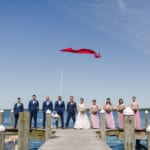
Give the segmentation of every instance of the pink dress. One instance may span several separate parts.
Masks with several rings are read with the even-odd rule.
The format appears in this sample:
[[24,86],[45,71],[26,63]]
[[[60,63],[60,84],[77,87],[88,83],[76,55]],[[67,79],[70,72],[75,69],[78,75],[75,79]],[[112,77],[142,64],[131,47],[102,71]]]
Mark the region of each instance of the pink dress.
[[96,105],[94,105],[92,104],[90,109],[91,111],[91,117],[90,115],[91,119],[91,122],[92,128],[99,128],[99,120],[98,113],[92,113],[92,110],[98,109],[100,108]]
[[106,110],[111,108],[112,110],[112,106],[108,104],[107,104],[105,105],[104,106],[105,113],[106,123],[106,127],[109,129],[114,129],[115,128],[114,117],[112,111],[109,112]]
[[123,123],[124,125],[123,120],[123,110],[125,107],[125,105],[123,104],[121,104],[117,106],[118,116],[118,120],[119,128],[123,129],[124,126]]
[[141,129],[142,127],[141,126],[141,122],[140,113],[138,107],[138,103],[136,101],[131,103],[131,108],[133,109],[134,113],[134,125],[135,129]]

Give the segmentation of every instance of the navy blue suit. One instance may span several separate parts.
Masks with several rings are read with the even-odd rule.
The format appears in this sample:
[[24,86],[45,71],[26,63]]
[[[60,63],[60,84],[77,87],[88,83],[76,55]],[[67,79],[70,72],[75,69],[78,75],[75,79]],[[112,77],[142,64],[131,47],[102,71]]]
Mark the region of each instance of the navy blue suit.
[[34,126],[36,129],[37,125],[37,113],[39,110],[39,104],[38,100],[33,101],[35,100],[30,100],[29,103],[28,107],[30,114],[30,128],[32,123],[32,118],[34,118]]
[[14,110],[13,108],[14,113],[15,121],[14,127],[16,128],[18,121],[19,116],[19,112],[23,112],[24,111],[24,107],[22,103],[15,103],[14,106]]
[[[64,117],[65,105],[64,101],[60,100],[62,101],[57,100],[55,103],[55,110],[58,114],[60,116],[61,122],[61,127],[64,128]],[[56,127],[58,127],[58,120],[56,120]]]
[[72,102],[68,102],[67,105],[67,114],[68,112],[67,116],[66,127],[68,127],[70,119],[72,118],[73,122],[73,124],[74,124],[76,120],[76,116],[77,108],[76,102],[70,103]]
[[49,110],[53,111],[53,105],[52,101],[46,101],[46,99],[43,103],[42,107],[43,115],[43,128],[45,128],[46,115],[46,111]]

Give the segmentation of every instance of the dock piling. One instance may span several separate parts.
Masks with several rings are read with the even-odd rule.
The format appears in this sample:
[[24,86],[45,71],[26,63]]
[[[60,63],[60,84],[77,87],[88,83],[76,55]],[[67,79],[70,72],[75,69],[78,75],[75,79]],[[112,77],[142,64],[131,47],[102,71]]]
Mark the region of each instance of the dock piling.
[[125,140],[124,149],[127,150],[135,150],[135,138],[134,129],[135,131],[134,126],[134,113],[129,107],[125,109],[124,112],[124,117],[123,115],[124,119],[124,132],[125,138],[124,136]]
[[100,112],[100,137],[104,143],[105,141],[106,143],[106,132],[105,119],[105,112],[106,111],[102,110]]
[[10,127],[13,127],[14,125],[14,114],[13,110],[11,110],[10,115]]
[[0,150],[4,150],[4,142],[5,136],[5,132],[1,131],[3,132],[0,132]]
[[2,110],[0,110],[0,125],[3,124],[4,118],[4,111]]
[[46,112],[46,127],[45,131],[46,129],[45,136],[45,140],[47,141],[52,135],[51,122],[51,113],[50,112]]
[[147,149],[150,150],[150,125],[146,128],[147,134],[148,144],[147,145]]
[[145,114],[145,127],[147,128],[149,124],[149,113],[146,109]]
[[29,134],[29,117],[30,119],[29,115],[30,116],[29,112],[20,112],[19,115],[19,119],[18,134],[18,150],[26,150],[30,149],[28,148]]

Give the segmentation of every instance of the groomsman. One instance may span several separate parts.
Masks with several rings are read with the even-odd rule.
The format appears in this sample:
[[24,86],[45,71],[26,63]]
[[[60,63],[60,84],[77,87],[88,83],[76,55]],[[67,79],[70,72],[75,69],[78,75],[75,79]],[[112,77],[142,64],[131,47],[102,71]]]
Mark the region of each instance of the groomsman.
[[19,113],[24,111],[24,107],[22,102],[21,104],[21,98],[19,97],[18,96],[17,101],[14,105],[14,108],[13,108],[15,120],[14,128],[16,128],[18,121],[19,117]]
[[43,128],[45,128],[46,115],[46,111],[49,110],[52,112],[53,110],[53,102],[51,101],[50,100],[49,96],[46,96],[45,101],[44,101],[42,106],[43,116]]
[[36,98],[36,95],[32,95],[32,100],[29,101],[28,110],[29,108],[30,116],[30,129],[32,124],[32,119],[34,119],[34,128],[37,128],[37,114],[39,110],[39,102]]
[[66,128],[68,128],[69,122],[72,117],[73,123],[74,124],[76,120],[76,118],[77,106],[75,100],[74,102],[74,97],[72,96],[70,96],[70,100],[67,104],[67,115]]
[[[58,99],[55,103],[55,110],[58,114],[60,116],[61,122],[61,128],[64,128],[64,117],[65,105],[64,101],[63,101],[61,96],[58,96]],[[56,120],[56,128],[58,128],[58,120]]]

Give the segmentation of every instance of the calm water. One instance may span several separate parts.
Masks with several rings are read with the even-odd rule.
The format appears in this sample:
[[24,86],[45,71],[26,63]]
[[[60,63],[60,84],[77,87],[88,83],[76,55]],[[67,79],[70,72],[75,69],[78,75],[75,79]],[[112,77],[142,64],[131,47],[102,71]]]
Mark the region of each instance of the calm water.
[[[116,137],[114,136],[110,137],[111,136],[107,137],[107,143],[111,148],[113,150],[124,150],[124,141],[122,140],[120,140]],[[33,140],[29,142],[29,144],[30,150],[38,150],[40,146],[45,142],[43,141],[41,141]],[[4,124],[5,126],[9,126],[10,124],[10,113],[9,111],[5,111],[4,114]],[[38,114],[38,118],[37,123],[38,121],[38,127],[42,127],[42,114],[41,110]],[[145,122],[144,117],[145,119],[144,115],[145,115],[143,111],[140,112],[140,113],[142,121],[142,125],[143,129],[145,126]],[[117,113],[115,110],[114,112],[115,124],[117,128],[118,126]],[[73,127],[73,123],[71,119],[70,122],[70,126]],[[141,141],[142,144],[146,145],[146,141],[142,140],[144,141]],[[56,120],[52,120],[52,124],[54,125],[55,121]],[[64,119],[66,122],[66,115],[65,113],[65,119]],[[87,113],[89,117],[89,112],[87,112]],[[150,120],[150,115],[149,118]]]

